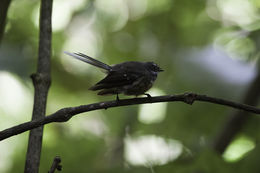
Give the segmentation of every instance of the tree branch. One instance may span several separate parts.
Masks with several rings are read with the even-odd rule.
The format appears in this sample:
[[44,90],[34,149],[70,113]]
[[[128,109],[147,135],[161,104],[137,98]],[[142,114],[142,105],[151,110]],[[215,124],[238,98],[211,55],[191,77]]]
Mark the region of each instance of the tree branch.
[[30,121],[4,130],[0,132],[0,141],[10,137],[24,132],[44,125],[53,122],[65,122],[74,116],[81,113],[86,112],[102,109],[106,109],[114,107],[119,107],[123,106],[149,103],[168,102],[173,102],[178,101],[186,103],[191,105],[195,101],[208,102],[231,107],[249,112],[257,114],[260,114],[260,109],[255,107],[223,99],[201,95],[193,93],[184,93],[186,94],[175,95],[171,95],[152,97],[135,98],[116,101],[110,101],[95,103],[87,105],[83,105],[75,107],[69,107],[61,109],[54,113],[48,116],[39,118],[40,119]]
[[[32,121],[34,121],[45,117],[47,97],[51,81],[50,72],[51,45],[52,31],[51,26],[52,4],[52,0],[41,0],[40,17],[40,26],[38,56],[37,73],[31,75],[35,90],[34,99],[34,104],[33,108]],[[27,151],[25,167],[24,173],[30,173],[32,172],[37,173],[39,169],[40,160],[42,144],[43,126],[36,126],[39,127],[30,131]]]

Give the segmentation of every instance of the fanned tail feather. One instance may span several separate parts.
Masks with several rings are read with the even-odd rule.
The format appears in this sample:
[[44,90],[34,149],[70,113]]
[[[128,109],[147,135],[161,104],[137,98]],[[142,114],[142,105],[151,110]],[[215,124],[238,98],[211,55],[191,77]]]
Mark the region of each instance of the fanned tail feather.
[[108,71],[111,71],[112,67],[102,62],[88,56],[84,54],[80,53],[72,53],[65,51],[64,52],[64,53],[77,59],[92,65],[97,67],[100,68],[104,69]]

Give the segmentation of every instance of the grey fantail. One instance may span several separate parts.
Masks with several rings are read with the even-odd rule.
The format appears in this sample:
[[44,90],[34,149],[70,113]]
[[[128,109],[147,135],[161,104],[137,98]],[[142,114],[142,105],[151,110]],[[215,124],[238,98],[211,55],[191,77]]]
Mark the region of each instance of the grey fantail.
[[118,94],[133,95],[137,96],[140,95],[146,95],[150,97],[150,95],[145,92],[151,88],[153,84],[157,77],[158,73],[163,71],[158,65],[152,62],[147,62],[129,61],[110,66],[102,62],[81,53],[76,53],[64,52],[64,53],[87,63],[105,70],[107,76],[103,79],[90,88],[90,90],[100,90],[97,95],[116,94],[118,99]]

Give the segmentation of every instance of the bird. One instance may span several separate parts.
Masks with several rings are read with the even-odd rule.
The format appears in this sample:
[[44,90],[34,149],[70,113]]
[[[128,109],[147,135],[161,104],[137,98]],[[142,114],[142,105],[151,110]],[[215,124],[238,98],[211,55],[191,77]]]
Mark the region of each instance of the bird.
[[107,75],[106,77],[101,80],[88,89],[94,91],[99,90],[98,95],[116,95],[116,98],[119,102],[119,98],[118,94],[131,95],[137,96],[141,95],[145,95],[151,98],[151,97],[147,92],[152,86],[157,77],[158,73],[163,71],[156,63],[152,62],[127,61],[122,63],[116,64],[111,66],[82,53],[73,53],[64,51],[64,53],[72,57],[92,65],[99,68],[103,69]]

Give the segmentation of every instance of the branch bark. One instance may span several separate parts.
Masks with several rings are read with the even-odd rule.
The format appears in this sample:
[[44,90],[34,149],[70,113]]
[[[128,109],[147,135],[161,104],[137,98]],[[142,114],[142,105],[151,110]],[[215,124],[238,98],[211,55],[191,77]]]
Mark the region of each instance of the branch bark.
[[81,113],[86,112],[97,110],[130,105],[133,105],[149,103],[168,102],[180,101],[191,105],[195,101],[208,102],[231,107],[249,112],[257,114],[260,114],[260,109],[255,107],[239,103],[234,102],[227,100],[193,93],[184,93],[186,94],[175,95],[171,95],[152,97],[137,98],[120,100],[118,101],[110,101],[95,103],[87,105],[83,105],[75,107],[69,107],[61,109],[54,113],[45,117],[41,117],[37,119],[6,129],[0,132],[0,141],[10,137],[24,132],[44,125],[49,123],[56,122],[65,122],[74,116]]
[[[34,104],[33,108],[32,121],[34,121],[45,117],[46,106],[48,91],[51,83],[50,70],[51,45],[51,37],[52,31],[51,26],[52,4],[52,0],[41,0],[40,17],[40,24],[39,43],[38,58],[37,73],[31,75],[35,90],[34,99]],[[36,126],[39,127],[30,131],[26,159],[25,168],[24,172],[27,173],[33,173],[31,172],[37,173],[39,170],[40,158],[41,154],[42,142],[43,130],[43,126]]]

